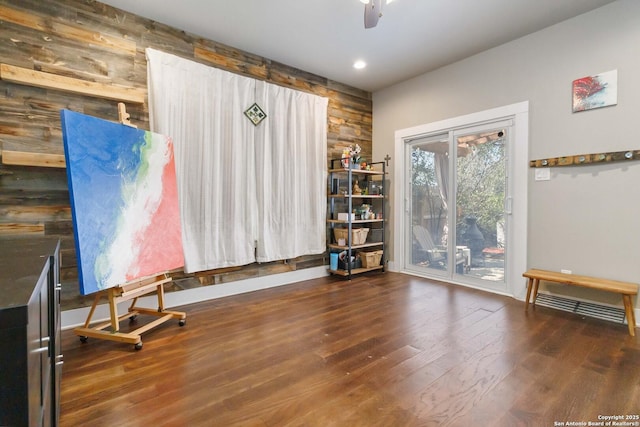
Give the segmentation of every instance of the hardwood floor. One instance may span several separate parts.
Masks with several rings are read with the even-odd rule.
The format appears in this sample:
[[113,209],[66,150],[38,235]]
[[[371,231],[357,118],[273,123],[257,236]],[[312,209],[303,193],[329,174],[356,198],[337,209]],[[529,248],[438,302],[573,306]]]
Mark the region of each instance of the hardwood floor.
[[554,426],[569,422],[597,422],[600,415],[640,415],[640,339],[628,335],[627,327],[540,307],[525,312],[522,301],[400,274],[376,273],[355,278],[351,282],[330,277],[182,307],[188,316],[185,328],[169,322],[143,335],[144,349],[135,352],[132,345],[91,339],[83,345],[71,331],[63,331],[64,366],[62,379],[61,426],[492,426]]

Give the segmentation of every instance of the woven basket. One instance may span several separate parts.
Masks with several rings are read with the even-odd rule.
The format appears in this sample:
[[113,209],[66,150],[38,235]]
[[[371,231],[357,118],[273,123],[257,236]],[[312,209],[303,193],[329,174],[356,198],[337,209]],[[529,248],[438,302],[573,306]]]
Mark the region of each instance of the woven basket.
[[363,267],[367,268],[379,266],[383,255],[383,250],[379,250],[373,251],[368,252],[360,251],[361,258]]
[[[369,228],[358,228],[356,229],[352,229],[352,245],[360,245],[365,243],[369,230]],[[348,228],[334,228],[334,237],[336,242],[340,239],[345,239],[346,245],[348,242]]]

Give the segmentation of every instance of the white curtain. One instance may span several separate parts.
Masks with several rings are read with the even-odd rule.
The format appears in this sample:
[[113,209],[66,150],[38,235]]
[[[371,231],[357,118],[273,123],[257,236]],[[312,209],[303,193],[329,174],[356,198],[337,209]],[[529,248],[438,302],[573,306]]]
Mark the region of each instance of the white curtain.
[[260,82],[259,87],[264,87],[259,102],[267,112],[269,119],[257,128],[256,149],[257,190],[258,210],[258,234],[257,261],[262,262],[291,258],[303,255],[323,253],[326,249],[326,194],[327,190],[326,175],[327,153],[327,98],[317,96],[267,83]]
[[[176,167],[182,219],[185,271],[191,272],[288,258],[325,251],[327,99],[261,82],[147,48],[150,122],[152,131],[173,137],[176,150]],[[256,101],[268,117],[256,127],[243,113]]]
[[147,48],[150,122],[152,131],[170,136],[174,141],[185,260],[185,271],[190,272],[251,263],[255,261],[255,216],[256,212],[254,164],[254,126],[243,114],[244,110],[253,103],[255,88],[253,80]]
[[[448,209],[448,200],[449,178],[449,158],[448,154],[436,153],[434,161],[435,175],[438,186],[440,197],[445,210]],[[442,233],[440,244],[447,247],[448,239],[448,224],[445,222]]]

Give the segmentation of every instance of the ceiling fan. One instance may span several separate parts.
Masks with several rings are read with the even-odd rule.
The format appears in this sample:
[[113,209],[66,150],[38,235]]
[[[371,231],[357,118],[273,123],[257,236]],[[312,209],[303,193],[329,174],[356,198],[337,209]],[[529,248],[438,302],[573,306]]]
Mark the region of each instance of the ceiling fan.
[[[382,17],[382,0],[359,0],[365,4],[364,19],[364,23],[365,29],[372,28],[376,26],[380,17]],[[386,3],[389,3],[394,0],[387,0]]]

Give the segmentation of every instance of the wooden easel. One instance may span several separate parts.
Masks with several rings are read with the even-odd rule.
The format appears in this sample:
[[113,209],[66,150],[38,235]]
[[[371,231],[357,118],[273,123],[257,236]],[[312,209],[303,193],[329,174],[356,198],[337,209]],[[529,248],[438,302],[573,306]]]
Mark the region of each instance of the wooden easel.
[[119,123],[125,125],[132,127],[137,128],[137,126],[133,125],[130,120],[130,114],[126,112],[126,107],[124,103],[120,102],[119,104],[118,102],[118,109]]
[[[82,342],[86,342],[89,337],[133,344],[136,350],[142,349],[141,334],[171,319],[178,319],[180,327],[186,324],[186,313],[164,310],[164,284],[172,280],[166,272],[158,275],[139,279],[135,281],[101,291],[97,293],[84,326],[73,329],[74,333],[79,336]],[[128,333],[119,332],[119,323],[126,318],[133,320],[140,314],[156,316],[159,318]],[[93,326],[90,326],[96,307],[103,296],[107,297],[110,310],[110,321]],[[158,310],[135,306],[138,298],[154,292],[158,293]],[[126,111],[125,103],[118,103],[119,123],[136,128],[130,121],[130,116]],[[117,303],[133,300],[126,314],[118,316]]]
[[[97,293],[84,326],[73,329],[74,333],[79,336],[82,342],[86,342],[89,337],[133,344],[136,350],[142,349],[141,334],[171,319],[178,319],[180,327],[186,324],[186,313],[164,310],[164,284],[172,280],[167,273],[159,275],[142,279],[119,286],[104,290]],[[133,320],[140,314],[155,316],[159,318],[128,333],[119,332],[119,323],[126,318]],[[98,304],[103,296],[107,297],[110,310],[110,321],[93,326],[90,326],[93,315]],[[135,306],[138,298],[157,291],[158,305],[158,310]],[[129,300],[133,300],[126,314],[118,315],[117,304]]]

